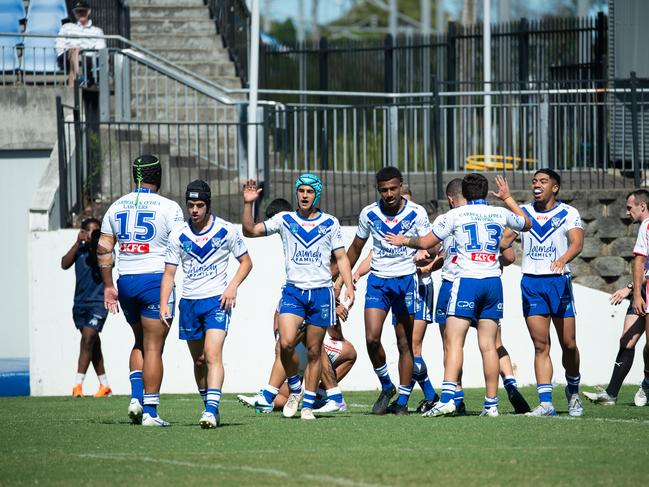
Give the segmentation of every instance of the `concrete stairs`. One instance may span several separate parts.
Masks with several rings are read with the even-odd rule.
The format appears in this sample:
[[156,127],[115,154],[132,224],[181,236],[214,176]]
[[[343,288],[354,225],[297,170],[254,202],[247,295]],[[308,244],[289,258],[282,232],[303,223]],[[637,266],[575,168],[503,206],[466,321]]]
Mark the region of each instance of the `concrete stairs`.
[[[213,194],[227,199],[230,206],[230,198],[240,199],[238,174],[239,134],[237,125],[220,126],[208,125],[199,127],[186,125],[164,126],[154,128],[155,134],[148,135],[147,129],[124,132],[113,131],[102,134],[102,139],[120,146],[118,157],[112,156],[108,160],[128,161],[134,153],[152,152],[158,155],[166,168],[162,191],[173,198],[182,200],[185,185],[192,179],[203,178],[212,185]],[[130,0],[131,39],[161,57],[197,75],[226,88],[242,88],[229,55],[216,31],[215,24],[202,0]],[[135,120],[157,122],[238,123],[240,108],[221,104],[203,95],[186,97],[187,90],[161,75],[151,72],[132,72],[132,114]],[[120,181],[129,182],[128,166],[120,163],[117,171]],[[228,95],[232,99],[243,101],[246,95]]]
[[241,83],[235,72],[234,64],[230,61],[228,53],[216,32],[215,24],[210,18],[209,11],[201,0],[130,0],[131,22],[131,37],[133,41],[154,52],[164,58],[175,63],[180,63],[183,67],[227,88],[241,88]]

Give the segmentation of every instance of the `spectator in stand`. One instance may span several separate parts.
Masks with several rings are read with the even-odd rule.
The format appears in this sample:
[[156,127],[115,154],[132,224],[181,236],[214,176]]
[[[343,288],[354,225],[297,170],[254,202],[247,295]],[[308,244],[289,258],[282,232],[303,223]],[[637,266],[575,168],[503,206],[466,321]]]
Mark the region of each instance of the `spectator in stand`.
[[[61,28],[56,43],[56,48],[59,65],[63,70],[67,70],[68,74],[68,82],[70,86],[73,85],[74,79],[78,76],[80,64],[80,53],[87,50],[97,50],[106,48],[106,43],[104,38],[103,40],[104,33],[101,28],[93,26],[90,18],[91,10],[89,3],[84,0],[78,0],[73,3],[72,10],[75,22],[66,23]],[[85,62],[88,75],[90,75],[92,66],[92,60],[91,56],[85,56]]]

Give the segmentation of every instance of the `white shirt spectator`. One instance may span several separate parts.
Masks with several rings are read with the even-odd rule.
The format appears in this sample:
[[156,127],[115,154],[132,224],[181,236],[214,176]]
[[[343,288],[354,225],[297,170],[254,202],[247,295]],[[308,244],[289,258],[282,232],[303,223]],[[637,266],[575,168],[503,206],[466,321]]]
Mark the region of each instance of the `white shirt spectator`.
[[[106,41],[102,38],[97,38],[93,36],[104,36],[104,32],[101,28],[93,26],[90,19],[85,26],[81,22],[73,23],[67,23],[62,26],[59,32],[55,47],[57,52],[57,56],[61,55],[69,49],[78,48],[81,50],[96,50],[106,48]],[[64,36],[73,36],[71,37],[62,37]]]

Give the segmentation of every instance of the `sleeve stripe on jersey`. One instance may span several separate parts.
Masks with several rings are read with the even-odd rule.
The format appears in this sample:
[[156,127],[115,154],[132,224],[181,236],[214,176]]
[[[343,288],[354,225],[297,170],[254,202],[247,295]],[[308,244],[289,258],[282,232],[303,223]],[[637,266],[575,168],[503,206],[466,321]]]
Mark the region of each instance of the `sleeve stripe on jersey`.
[[165,260],[165,264],[168,265],[172,265],[178,267],[179,264],[166,261]]
[[440,238],[435,232],[434,229],[431,229],[431,233],[441,242],[445,239]]
[[356,238],[360,238],[359,239],[364,241],[368,240],[369,237],[365,237],[365,238],[360,236],[357,234],[356,233]]
[[647,257],[647,255],[636,251],[634,251],[633,254],[638,256]]
[[341,249],[345,249],[345,247],[343,246],[339,246],[341,247],[334,248],[333,251],[335,251]]
[[265,236],[268,236],[268,231],[266,225],[266,223],[264,222],[262,222],[264,226],[264,230]]
[[248,254],[248,251],[246,251],[244,252],[238,256],[235,256],[236,259],[238,259],[247,254]]

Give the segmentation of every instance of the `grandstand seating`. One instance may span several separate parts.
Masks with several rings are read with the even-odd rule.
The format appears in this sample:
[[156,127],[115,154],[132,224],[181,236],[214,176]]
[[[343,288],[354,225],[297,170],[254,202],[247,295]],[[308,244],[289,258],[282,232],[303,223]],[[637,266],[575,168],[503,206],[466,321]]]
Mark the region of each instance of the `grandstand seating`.
[[26,37],[23,44],[24,46],[21,69],[24,73],[56,73],[60,71],[57,61],[57,55],[54,47],[55,39],[51,38],[34,38]]
[[[17,36],[0,36],[0,72],[14,72],[18,69],[19,65],[18,55],[16,46],[21,43],[21,38],[18,34]],[[12,14],[8,14],[0,12],[0,32],[14,33],[19,34],[21,29],[18,16]]]
[[28,8],[27,19],[28,25],[32,16],[38,14],[38,15],[47,14],[54,17],[57,17],[59,21],[68,17],[68,12],[65,0],[31,0]]
[[0,15],[4,14],[13,16],[19,21],[25,18],[26,13],[23,0],[2,0],[0,3]]

